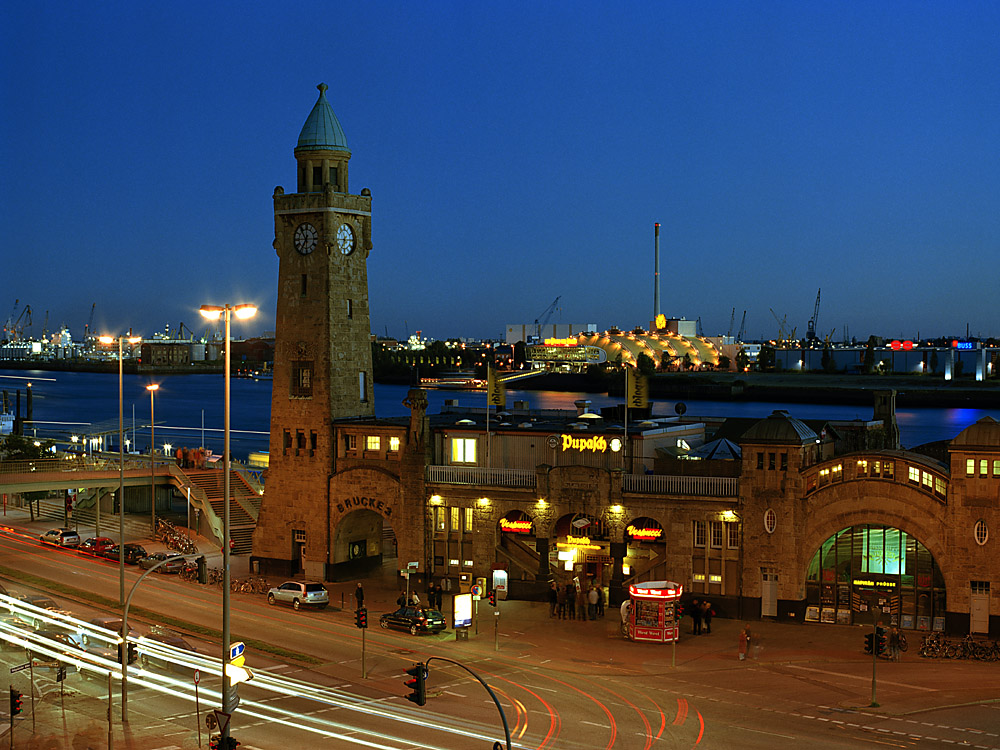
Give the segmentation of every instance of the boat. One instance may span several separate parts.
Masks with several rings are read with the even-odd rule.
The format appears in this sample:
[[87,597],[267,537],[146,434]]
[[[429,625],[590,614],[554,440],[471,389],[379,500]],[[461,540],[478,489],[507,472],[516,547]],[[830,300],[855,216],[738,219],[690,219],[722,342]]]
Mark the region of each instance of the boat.
[[487,386],[486,380],[471,377],[465,378],[441,377],[443,378],[421,378],[420,383],[423,388],[443,390],[484,390]]

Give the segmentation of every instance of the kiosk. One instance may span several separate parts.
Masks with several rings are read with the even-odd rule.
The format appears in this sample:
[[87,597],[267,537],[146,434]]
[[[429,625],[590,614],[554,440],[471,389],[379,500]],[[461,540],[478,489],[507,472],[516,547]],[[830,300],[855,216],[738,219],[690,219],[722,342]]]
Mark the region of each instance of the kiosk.
[[683,590],[682,584],[669,581],[651,581],[633,584],[629,586],[630,599],[622,606],[622,633],[631,640],[653,642],[673,642],[678,640],[679,630],[678,606]]

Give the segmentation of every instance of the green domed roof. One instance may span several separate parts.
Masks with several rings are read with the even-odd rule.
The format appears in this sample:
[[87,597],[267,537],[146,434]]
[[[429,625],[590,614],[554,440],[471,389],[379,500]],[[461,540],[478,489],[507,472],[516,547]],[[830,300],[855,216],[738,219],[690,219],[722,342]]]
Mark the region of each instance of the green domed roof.
[[343,130],[332,109],[325,95],[327,84],[320,83],[317,87],[320,92],[319,98],[303,126],[299,136],[297,146],[297,150],[322,150],[335,149],[349,151]]

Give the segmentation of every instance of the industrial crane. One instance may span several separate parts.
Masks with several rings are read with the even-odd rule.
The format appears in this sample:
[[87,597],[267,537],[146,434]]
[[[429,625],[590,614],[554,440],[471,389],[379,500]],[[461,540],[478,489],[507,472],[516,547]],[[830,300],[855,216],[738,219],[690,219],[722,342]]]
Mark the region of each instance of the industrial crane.
[[778,318],[777,313],[771,308],[769,308],[773,316],[778,323],[779,328],[778,331],[777,343],[780,345],[784,342],[786,337],[787,315],[782,318]]
[[94,302],[91,310],[89,318],[84,330],[84,341],[86,341],[90,336],[94,318],[96,307],[96,302]]
[[742,342],[744,337],[745,329],[745,324],[747,311],[745,309],[743,314],[740,328],[737,334],[737,341]]
[[534,320],[536,331],[536,337],[539,341],[542,338],[541,333],[543,327],[547,324],[553,313],[554,313],[561,298],[561,295],[556,297],[554,301],[544,310],[539,317]]
[[816,328],[820,306],[820,297],[821,289],[818,289],[815,303],[813,316],[808,322],[807,332],[806,337],[807,341],[812,342],[817,339]]

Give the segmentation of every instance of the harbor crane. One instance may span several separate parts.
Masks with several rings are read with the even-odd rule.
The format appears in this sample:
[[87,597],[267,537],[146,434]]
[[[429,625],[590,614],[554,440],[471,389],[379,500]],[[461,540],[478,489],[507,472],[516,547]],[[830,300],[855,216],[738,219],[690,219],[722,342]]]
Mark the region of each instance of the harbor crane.
[[94,302],[92,307],[88,321],[84,329],[84,342],[90,337],[96,308],[96,302]]
[[806,337],[807,341],[812,342],[817,340],[816,325],[818,321],[818,317],[820,306],[820,297],[821,289],[818,289],[814,307],[814,312],[812,317],[808,322]]
[[552,303],[541,313],[539,317],[534,320],[536,331],[536,338],[540,341],[542,337],[541,334],[542,328],[546,325],[556,309],[562,295],[556,297]]
[[747,310],[744,310],[742,318],[741,325],[737,334],[737,342],[742,342],[745,332],[745,326]]
[[769,308],[772,315],[778,323],[778,332],[777,343],[780,345],[786,340],[787,315],[782,318],[779,318],[776,312],[771,308]]

